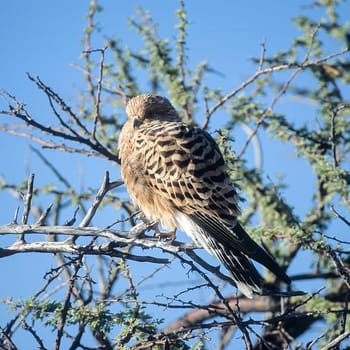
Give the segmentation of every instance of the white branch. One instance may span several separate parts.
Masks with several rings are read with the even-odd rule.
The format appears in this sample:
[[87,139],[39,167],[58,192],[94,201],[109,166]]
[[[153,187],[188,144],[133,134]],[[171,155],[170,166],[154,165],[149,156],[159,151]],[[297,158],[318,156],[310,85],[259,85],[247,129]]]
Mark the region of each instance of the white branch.
[[128,246],[138,246],[144,248],[159,248],[168,252],[178,252],[187,249],[194,249],[194,245],[189,245],[179,242],[172,242],[170,245],[168,241],[159,240],[159,238],[144,236],[143,233],[148,228],[146,224],[142,224],[130,232],[108,229],[103,229],[95,227],[48,226],[32,225],[23,225],[12,224],[8,225],[0,226],[0,235],[34,235],[38,234],[47,235],[60,235],[78,238],[79,237],[96,237],[106,239],[106,242],[100,243],[92,240],[91,244],[81,245],[76,244],[67,240],[63,241],[53,242],[44,241],[28,243],[24,242],[17,242],[5,248],[0,248],[0,258],[19,253],[31,252],[54,253],[82,254],[97,255],[122,256],[127,259],[152,262],[157,263],[169,263],[169,259],[163,259],[146,256],[136,256],[116,249]]

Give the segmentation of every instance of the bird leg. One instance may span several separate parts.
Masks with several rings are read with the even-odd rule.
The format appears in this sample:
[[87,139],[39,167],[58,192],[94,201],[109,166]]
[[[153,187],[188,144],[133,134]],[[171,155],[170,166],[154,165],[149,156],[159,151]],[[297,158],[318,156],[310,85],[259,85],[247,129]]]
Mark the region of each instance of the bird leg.
[[169,239],[172,241],[174,241],[176,237],[176,229],[170,230],[172,231],[165,232],[160,230],[159,227],[159,223],[154,223],[156,224],[152,225],[152,230],[153,228],[155,232],[154,236],[160,238],[165,239]]
[[176,228],[172,230],[165,232],[160,230],[159,227],[159,223],[157,222],[153,222],[147,219],[147,218],[143,212],[142,212],[137,215],[137,217],[138,219],[143,221],[145,223],[150,225],[148,228],[148,232],[149,230],[153,230],[155,231],[154,236],[160,238],[165,239],[169,239],[172,241],[174,241],[176,237]]

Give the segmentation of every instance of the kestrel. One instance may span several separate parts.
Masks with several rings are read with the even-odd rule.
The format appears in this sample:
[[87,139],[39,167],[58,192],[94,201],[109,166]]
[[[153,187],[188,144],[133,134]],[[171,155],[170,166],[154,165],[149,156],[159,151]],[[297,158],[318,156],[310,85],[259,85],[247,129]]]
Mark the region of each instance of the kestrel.
[[178,228],[188,234],[196,244],[203,247],[212,255],[218,258],[231,274],[239,290],[250,299],[254,293],[263,294],[263,280],[253,264],[252,259],[268,268],[282,281],[290,285],[290,279],[269,253],[252,240],[237,220],[240,213],[237,203],[237,193],[227,171],[224,159],[214,139],[205,131],[182,122],[178,114],[168,99],[154,94],[143,94],[130,99],[126,107],[127,120],[120,133],[119,144],[122,176],[132,200],[139,206],[150,221],[160,222],[162,226],[174,232]]

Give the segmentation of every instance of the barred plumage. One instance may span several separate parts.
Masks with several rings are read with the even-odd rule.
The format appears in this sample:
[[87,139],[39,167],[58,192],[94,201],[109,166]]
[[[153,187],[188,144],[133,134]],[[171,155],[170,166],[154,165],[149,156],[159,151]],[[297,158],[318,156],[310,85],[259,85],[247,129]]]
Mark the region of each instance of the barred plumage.
[[248,297],[262,293],[262,279],[250,259],[251,258],[270,269],[281,280],[290,284],[289,278],[269,254],[252,240],[237,221],[237,217],[240,213],[237,203],[237,192],[227,172],[225,163],[217,144],[206,131],[183,123],[169,101],[163,97],[151,94],[143,94],[130,99],[126,108],[128,119],[121,132],[119,143],[122,175],[129,193],[133,200],[142,210],[148,219],[161,222],[163,226],[175,231],[177,227],[188,234],[196,243],[201,245],[211,254],[217,257],[231,273],[239,289]]

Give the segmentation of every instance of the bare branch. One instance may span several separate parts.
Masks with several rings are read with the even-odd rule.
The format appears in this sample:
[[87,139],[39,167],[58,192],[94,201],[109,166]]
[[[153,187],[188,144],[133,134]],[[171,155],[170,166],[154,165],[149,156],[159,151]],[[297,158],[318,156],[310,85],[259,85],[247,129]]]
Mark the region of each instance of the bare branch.
[[340,51],[336,53],[328,55],[313,61],[305,62],[303,64],[295,63],[279,65],[257,71],[250,77],[240,85],[220,99],[216,104],[209,109],[207,117],[212,115],[218,109],[221,107],[228,101],[253,82],[262,75],[266,75],[274,72],[291,69],[302,70],[327,61],[331,59],[342,55],[348,52],[350,49],[346,48],[346,49]]
[[41,81],[39,77],[33,78],[28,72],[27,74],[28,78],[37,85],[37,87],[45,93],[49,99],[50,104],[56,116],[64,127],[70,131],[74,135],[78,138],[80,137],[79,133],[66,124],[56,111],[52,102],[53,99],[63,111],[66,112],[74,123],[79,126],[80,130],[86,135],[89,135],[88,131],[84,125],[82,124],[80,120],[75,114],[69,106],[65,103],[61,97],[48,86]]
[[57,333],[54,346],[53,349],[55,350],[59,350],[63,334],[63,330],[65,326],[68,312],[70,307],[70,301],[74,287],[78,272],[80,269],[82,265],[82,255],[81,255],[73,262],[74,269],[69,281],[65,299],[61,313],[60,321],[57,328]]
[[95,91],[95,87],[92,81],[92,72],[91,70],[93,65],[90,59],[90,53],[92,48],[91,45],[91,36],[93,32],[95,24],[94,23],[94,17],[96,13],[97,4],[96,0],[93,0],[90,5],[89,12],[87,16],[88,23],[87,27],[85,31],[86,35],[85,36],[85,49],[84,51],[85,65],[87,72],[86,77],[90,95],[92,99],[92,105],[96,105]]
[[20,207],[18,206],[17,205],[15,212],[14,217],[11,223],[12,224],[17,224],[17,221]]
[[330,208],[334,215],[342,221],[348,226],[350,226],[350,221],[348,220],[337,211],[336,210],[333,205],[330,205]]
[[341,334],[334,339],[321,349],[322,350],[328,350],[336,348],[341,342],[350,336],[350,331],[348,331]]
[[[112,95],[116,95],[121,97],[124,104],[125,106],[129,97],[125,92],[120,86],[116,86],[106,81],[101,81],[101,90],[105,91]],[[86,75],[91,74],[88,70],[78,65],[74,64],[71,65],[71,66]],[[98,84],[99,81],[99,77],[92,77]]]
[[293,73],[292,73],[290,77],[282,87],[280,90],[271,102],[269,106],[265,110],[261,116],[256,123],[255,127],[252,132],[247,139],[237,157],[239,159],[242,157],[251,141],[253,140],[264,121],[272,111],[274,106],[280,98],[286,91],[288,88],[290,84],[301,71],[303,68],[298,67]]
[[[12,130],[0,125],[0,131],[2,131],[8,134],[20,137],[22,137],[30,139],[48,148],[54,148],[55,146],[54,144],[43,139],[35,136],[31,134],[17,131],[18,130]],[[10,115],[10,113],[4,111],[0,111],[0,114],[6,114]]]
[[43,225],[45,220],[46,220],[49,214],[52,207],[53,207],[53,203],[50,203],[49,205],[39,218],[36,222],[35,224],[38,225]]
[[0,328],[0,341],[8,348],[4,348],[4,350],[6,349],[11,350],[16,350],[18,349],[6,332],[4,330],[1,326]]
[[[23,224],[27,224],[29,215],[31,208],[31,203],[33,192],[34,173],[29,178],[27,184],[27,190],[26,194],[24,198],[24,210],[22,216],[21,223]],[[24,243],[24,234],[20,234],[18,237],[18,243]]]
[[220,271],[220,267],[218,266],[215,267],[209,264],[198,256],[193,250],[189,250],[185,253],[192,259],[200,265],[204,267],[204,268],[212,273],[218,277],[222,280],[227,282],[233,285],[235,285],[235,282],[228,276],[224,274]]
[[46,350],[46,349],[41,338],[39,337],[37,333],[33,328],[34,327],[29,326],[25,319],[22,319],[22,325],[24,329],[29,331],[36,341],[40,350]]
[[[98,245],[89,245],[85,246],[69,245],[68,243],[58,242],[37,242],[33,243],[26,243],[22,245],[14,245],[4,248],[0,248],[0,258],[7,257],[15,254],[22,253],[36,252],[39,253],[50,253],[54,254],[61,253],[91,255],[106,255],[112,257],[121,257],[125,259],[141,262],[146,262],[158,264],[168,264],[170,260],[162,258],[157,258],[145,255],[141,256],[123,252],[118,250],[113,247],[113,244],[109,243]],[[151,244],[144,242],[138,245],[151,246]],[[152,244],[156,247],[157,247],[157,244]]]
[[213,290],[218,297],[223,303],[227,309],[229,313],[229,318],[233,320],[242,333],[246,346],[247,350],[252,350],[252,345],[249,333],[246,326],[243,324],[242,319],[240,313],[232,309],[226,298],[225,299],[218,287],[212,282],[210,278],[191,261],[184,258],[177,253],[172,253],[177,257],[184,263],[191,267],[192,270],[198,272],[201,276],[208,284]]
[[330,246],[326,245],[325,250],[326,254],[330,257],[334,264],[336,268],[340,275],[343,279],[348,288],[350,289],[350,275],[348,270],[344,265],[343,261],[342,260],[338,255]]
[[264,39],[261,44],[261,49],[259,61],[258,71],[262,71],[263,69],[263,68],[265,57],[266,47],[265,49],[266,39]]
[[112,183],[109,182],[109,173],[110,172],[106,171],[103,181],[99,190],[92,205],[83,219],[79,225],[79,227],[85,227],[89,225],[96,212],[104,197],[110,190],[123,184],[123,181],[116,181]]
[[[194,325],[203,323],[203,322],[215,317],[218,315],[226,316],[228,311],[223,302],[219,301],[220,302],[213,303],[205,307],[192,310],[165,328],[162,332],[167,333],[178,332],[186,328],[188,328]],[[252,312],[272,312],[280,310],[280,303],[271,299],[270,297],[263,296],[261,297],[257,297],[253,300],[243,297],[239,298],[239,306],[240,312],[244,314]],[[226,299],[232,310],[238,311],[237,304],[237,297],[231,297]]]
[[70,188],[71,187],[67,179],[65,179],[62,175],[54,165],[54,164],[47,159],[39,150],[32,146],[30,146],[30,148],[41,160],[56,176],[60,182],[61,182],[68,188]]
[[335,121],[337,114],[337,109],[336,109],[332,111],[331,118],[331,127],[330,134],[331,132],[330,139],[332,147],[332,151],[334,167],[337,168],[339,164],[338,163],[337,154],[336,135],[336,130]]
[[[0,111],[0,114],[3,114],[16,117],[17,118],[24,121],[27,124],[31,126],[35,129],[40,131],[51,135],[55,137],[67,140],[82,144],[88,147],[92,150],[98,153],[104,157],[119,163],[119,160],[117,156],[111,152],[99,142],[97,140],[93,140],[88,137],[84,137],[76,133],[71,134],[65,131],[59,130],[50,126],[46,126],[32,118],[28,112],[24,107],[24,104],[20,103],[15,97],[4,91],[1,92],[12,100],[15,106],[9,105],[9,111]],[[61,148],[50,143],[46,145],[46,147],[66,150],[65,148]],[[37,81],[40,86],[47,87],[40,80],[30,77],[33,81]],[[79,127],[84,127],[80,122]]]
[[101,124],[100,110],[101,96],[101,92],[103,76],[103,70],[104,60],[105,50],[108,48],[106,47],[97,51],[101,52],[101,55],[99,67],[99,75],[98,79],[97,88],[95,107],[95,114],[93,126],[92,137],[95,141],[96,139],[96,133],[97,123],[100,122]]

